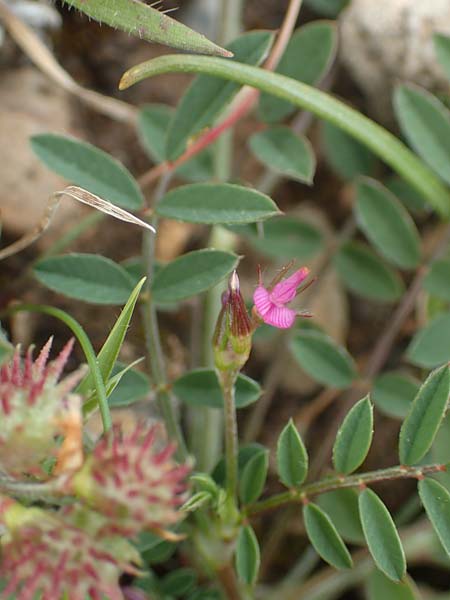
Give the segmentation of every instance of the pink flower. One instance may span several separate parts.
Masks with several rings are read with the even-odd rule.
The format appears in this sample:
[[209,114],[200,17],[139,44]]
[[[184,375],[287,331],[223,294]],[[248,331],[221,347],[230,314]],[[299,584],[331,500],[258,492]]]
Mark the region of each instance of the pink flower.
[[[296,297],[300,284],[306,279],[309,274],[309,269],[303,266],[286,279],[279,281],[280,276],[276,277],[269,287],[265,288],[262,284],[260,275],[259,284],[254,293],[253,298],[255,306],[254,308],[257,316],[265,323],[281,329],[285,329],[289,328],[294,324],[296,316],[311,316],[307,313],[299,313],[285,305],[290,302]],[[289,266],[282,270],[281,277],[289,268]]]

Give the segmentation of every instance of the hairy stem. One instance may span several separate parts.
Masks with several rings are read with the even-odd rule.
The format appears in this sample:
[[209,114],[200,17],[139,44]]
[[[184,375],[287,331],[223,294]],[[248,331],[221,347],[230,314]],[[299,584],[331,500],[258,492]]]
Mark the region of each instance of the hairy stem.
[[302,486],[298,489],[292,490],[278,494],[247,507],[246,513],[249,517],[293,502],[299,502],[303,503],[313,496],[339,489],[354,487],[364,487],[369,484],[382,481],[411,478],[422,479],[425,475],[435,473],[442,472],[447,470],[447,465],[443,464],[433,464],[414,467],[404,466],[397,466],[365,473],[352,475],[347,477],[339,476],[325,479]]
[[226,473],[226,490],[228,498],[235,500],[237,497],[238,471],[238,441],[237,422],[235,400],[235,384],[238,373],[232,372],[226,372],[218,371],[218,375],[222,390],[224,399],[225,427],[225,451]]

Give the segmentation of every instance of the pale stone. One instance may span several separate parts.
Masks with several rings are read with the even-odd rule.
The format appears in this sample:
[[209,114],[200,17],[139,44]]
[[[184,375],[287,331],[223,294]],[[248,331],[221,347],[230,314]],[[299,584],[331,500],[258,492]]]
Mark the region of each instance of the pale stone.
[[[31,230],[38,225],[42,218],[49,198],[55,191],[61,191],[68,183],[44,166],[31,150],[29,139],[32,135],[49,132],[66,133],[70,132],[70,105],[68,95],[53,85],[33,67],[25,67],[2,73],[0,80],[0,209],[3,230],[14,235],[21,235]],[[81,206],[69,200],[63,200],[57,210],[49,232],[52,237],[60,232],[62,224],[76,222],[83,211]]]
[[366,96],[373,115],[384,122],[392,121],[392,91],[397,82],[413,82],[433,91],[448,91],[449,84],[446,76],[436,57],[433,44],[433,34],[438,32],[450,35],[450,0],[352,0],[349,6],[342,14],[340,20],[341,35],[340,48],[340,57],[351,73],[354,79]]

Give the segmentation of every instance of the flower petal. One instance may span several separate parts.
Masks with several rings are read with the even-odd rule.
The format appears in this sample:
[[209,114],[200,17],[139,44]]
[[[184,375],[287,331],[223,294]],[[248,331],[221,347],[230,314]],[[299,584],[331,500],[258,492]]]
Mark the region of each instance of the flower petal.
[[262,286],[258,286],[255,291],[253,296],[253,300],[256,308],[259,315],[264,319],[264,317],[274,306],[273,302],[271,302],[269,292]]
[[281,307],[273,306],[265,315],[263,319],[265,323],[281,329],[288,329],[294,324],[296,316],[296,311],[293,310],[286,307]]
[[299,286],[309,274],[309,269],[305,267],[302,267],[286,279],[283,280],[277,284],[275,286],[270,294],[270,300],[278,305],[282,305],[287,303],[294,299],[296,295]]

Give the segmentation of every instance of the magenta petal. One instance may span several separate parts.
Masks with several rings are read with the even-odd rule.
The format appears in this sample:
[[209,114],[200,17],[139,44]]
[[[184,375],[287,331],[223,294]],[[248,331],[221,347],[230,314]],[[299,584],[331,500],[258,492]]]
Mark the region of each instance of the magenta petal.
[[296,316],[296,311],[293,310],[286,307],[281,307],[273,306],[271,310],[267,312],[263,319],[265,323],[281,329],[288,329],[294,324]]
[[309,274],[309,268],[304,267],[295,272],[291,276],[275,285],[270,295],[270,300],[278,305],[282,305],[287,303],[294,299],[296,295],[297,289],[299,286],[306,278]]
[[253,300],[258,313],[263,319],[266,314],[274,307],[274,304],[271,302],[269,292],[262,286],[258,286],[255,291],[253,296]]

